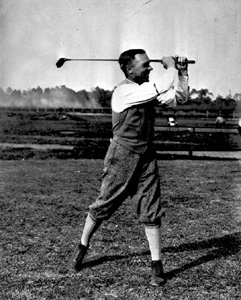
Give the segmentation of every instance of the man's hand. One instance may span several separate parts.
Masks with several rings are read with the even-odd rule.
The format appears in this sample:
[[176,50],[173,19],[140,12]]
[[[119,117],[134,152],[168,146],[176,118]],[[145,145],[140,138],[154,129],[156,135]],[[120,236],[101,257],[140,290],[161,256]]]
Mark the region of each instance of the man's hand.
[[167,69],[171,67],[174,67],[175,69],[175,61],[174,57],[170,56],[166,57],[162,57],[162,63],[164,68]]
[[175,57],[171,56],[166,57],[162,57],[162,63],[164,68],[167,69],[171,67],[177,68],[179,75],[186,76],[188,75],[188,68],[187,59],[186,57],[178,56],[176,55]]
[[177,56],[177,55],[173,58],[175,58],[175,66],[178,71],[179,75],[185,76],[188,75],[188,69],[187,58],[185,57]]

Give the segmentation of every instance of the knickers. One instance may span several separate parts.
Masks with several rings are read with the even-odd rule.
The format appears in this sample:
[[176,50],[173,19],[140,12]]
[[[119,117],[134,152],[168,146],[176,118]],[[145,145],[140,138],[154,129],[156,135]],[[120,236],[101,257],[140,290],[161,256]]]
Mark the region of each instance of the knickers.
[[137,154],[127,149],[113,140],[112,140],[104,160],[104,164],[103,175],[100,193],[95,202],[89,206],[91,218],[96,221],[108,219],[128,197],[137,202],[137,212],[140,222],[149,225],[160,225],[161,219],[163,213],[160,196],[160,183],[159,172],[155,155],[155,152],[153,148],[146,150],[144,154]]

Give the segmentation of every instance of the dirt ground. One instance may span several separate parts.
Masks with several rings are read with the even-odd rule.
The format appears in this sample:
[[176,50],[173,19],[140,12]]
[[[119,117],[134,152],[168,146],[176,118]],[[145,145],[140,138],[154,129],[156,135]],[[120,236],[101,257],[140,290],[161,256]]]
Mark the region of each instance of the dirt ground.
[[101,180],[103,161],[96,159],[89,160],[79,159],[52,159],[38,160],[0,160],[0,231],[1,235],[0,246],[0,298],[4,300],[36,300],[55,299],[61,300],[100,299],[141,300],[170,299],[227,300],[240,299],[241,227],[241,160],[158,160],[162,181],[162,196],[168,208],[163,224],[163,259],[168,281],[165,286],[155,289],[149,286],[150,272],[150,255],[142,227],[137,220],[135,204],[129,199],[123,205],[101,228],[94,237],[82,271],[76,274],[67,272],[66,264],[78,240],[89,205],[97,195]]

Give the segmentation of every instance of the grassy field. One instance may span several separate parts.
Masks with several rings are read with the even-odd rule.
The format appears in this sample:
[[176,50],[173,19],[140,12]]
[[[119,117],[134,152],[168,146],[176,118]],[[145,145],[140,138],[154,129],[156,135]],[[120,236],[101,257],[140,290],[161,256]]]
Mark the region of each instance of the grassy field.
[[[73,146],[73,150],[38,150],[30,148],[0,147],[0,231],[1,235],[0,248],[0,299],[7,300],[114,300],[155,300],[159,299],[170,300],[227,300],[240,299],[241,230],[241,160],[182,160],[178,159],[172,160],[162,159],[158,161],[162,182],[162,196],[167,208],[167,214],[163,223],[163,260],[168,280],[165,286],[158,288],[150,287],[150,255],[143,228],[136,216],[136,204],[128,200],[101,228],[94,237],[82,270],[76,274],[67,271],[66,264],[79,238],[89,206],[97,195],[100,187],[103,161],[111,135],[110,116],[96,116],[74,119],[59,112],[48,112],[8,111],[0,110],[0,143]],[[214,149],[231,150],[241,146],[239,134],[227,134],[223,131],[213,133],[167,131],[163,132],[158,130],[156,134],[156,150],[173,150],[192,145],[203,150]],[[205,126],[214,120],[204,119],[181,119],[181,123],[190,126],[196,124]],[[158,127],[167,120],[158,119]]]
[[4,300],[45,300],[49,299],[64,300],[78,300],[82,299],[111,300],[115,299],[126,300],[188,299],[209,300],[229,300],[240,299],[241,226],[241,161],[226,161],[162,160],[158,161],[162,180],[162,196],[169,208],[163,223],[163,259],[168,279],[166,285],[160,288],[149,287],[150,271],[150,256],[144,232],[136,217],[135,204],[128,200],[112,218],[102,226],[93,239],[89,253],[85,261],[83,270],[76,274],[67,272],[66,265],[80,234],[89,205],[97,195],[100,184],[103,160],[46,159],[42,160],[0,160],[0,228],[1,232],[0,251],[1,258],[0,279],[0,298]]

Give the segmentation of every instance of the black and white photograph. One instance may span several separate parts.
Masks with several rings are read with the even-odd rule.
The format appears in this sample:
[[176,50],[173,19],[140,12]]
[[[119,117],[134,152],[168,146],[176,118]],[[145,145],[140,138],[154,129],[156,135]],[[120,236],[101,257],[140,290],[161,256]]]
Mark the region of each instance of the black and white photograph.
[[9,300],[237,300],[241,297],[241,27],[241,1],[235,0],[0,0],[0,299]]

